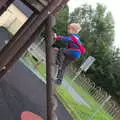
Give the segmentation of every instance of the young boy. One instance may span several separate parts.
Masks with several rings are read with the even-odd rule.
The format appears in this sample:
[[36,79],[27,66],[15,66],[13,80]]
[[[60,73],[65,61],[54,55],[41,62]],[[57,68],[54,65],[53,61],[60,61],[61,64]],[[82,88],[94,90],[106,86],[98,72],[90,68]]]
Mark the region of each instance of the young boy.
[[[85,53],[85,49],[82,45],[80,39],[80,38],[77,34],[80,32],[81,28],[79,24],[73,23],[71,24],[69,24],[68,27],[68,33],[71,35],[67,36],[55,36],[56,41],[62,41],[66,43],[67,43],[67,47],[66,48],[58,49],[57,62],[58,60],[57,64],[59,64],[58,74],[57,75],[57,79],[55,83],[59,85],[63,84],[62,83],[63,78],[66,67],[71,63],[76,60],[80,58],[82,52],[83,55]],[[57,48],[54,49],[57,50]],[[63,60],[60,60],[61,59]]]

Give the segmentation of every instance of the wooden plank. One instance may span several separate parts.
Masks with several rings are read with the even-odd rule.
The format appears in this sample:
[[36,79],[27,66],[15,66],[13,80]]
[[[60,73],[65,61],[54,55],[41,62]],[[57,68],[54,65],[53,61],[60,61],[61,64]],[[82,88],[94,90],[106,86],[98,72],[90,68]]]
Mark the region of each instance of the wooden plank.
[[8,7],[14,0],[0,0],[0,16]]
[[[61,5],[62,1],[59,0],[55,0],[45,8],[41,13],[37,14],[38,13],[33,14],[30,18],[17,33],[12,39],[10,43],[7,44],[5,48],[1,51],[0,52],[0,67],[1,75],[2,77],[3,73],[6,73],[3,71],[6,71],[7,67],[12,66],[12,65],[23,53],[30,45],[32,40],[33,43],[33,39],[31,39],[32,37],[42,24],[51,13],[60,5]],[[25,48],[24,49],[24,50],[21,49]]]
[[48,2],[45,0],[21,0],[24,2],[28,4],[30,4],[28,5],[34,8],[38,11],[40,12],[42,9],[48,5]]

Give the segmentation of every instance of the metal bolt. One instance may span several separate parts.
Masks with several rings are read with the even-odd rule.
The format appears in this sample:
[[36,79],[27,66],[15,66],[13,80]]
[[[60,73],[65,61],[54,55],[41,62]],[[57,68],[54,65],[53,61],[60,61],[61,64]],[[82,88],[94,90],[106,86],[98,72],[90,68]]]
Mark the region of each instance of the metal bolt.
[[8,40],[5,40],[5,44],[8,44]]
[[5,66],[1,69],[4,70],[6,69],[6,66]]
[[48,10],[48,14],[51,14],[50,10],[49,12]]

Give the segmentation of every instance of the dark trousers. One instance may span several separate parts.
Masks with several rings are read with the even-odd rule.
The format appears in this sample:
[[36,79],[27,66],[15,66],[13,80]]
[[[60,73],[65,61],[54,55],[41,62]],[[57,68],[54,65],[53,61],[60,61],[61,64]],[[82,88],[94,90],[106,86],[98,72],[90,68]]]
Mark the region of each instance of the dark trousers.
[[71,54],[71,53],[66,51],[63,49],[62,51],[62,49],[58,51],[57,56],[56,65],[57,63],[58,67],[57,79],[59,79],[63,80],[64,74],[66,69],[69,64],[76,60]]

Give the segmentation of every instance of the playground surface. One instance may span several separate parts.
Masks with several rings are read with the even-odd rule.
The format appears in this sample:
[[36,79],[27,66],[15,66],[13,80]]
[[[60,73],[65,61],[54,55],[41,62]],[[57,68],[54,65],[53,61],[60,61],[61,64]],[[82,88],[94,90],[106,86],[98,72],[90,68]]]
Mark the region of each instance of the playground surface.
[[[3,120],[20,120],[21,113],[24,111],[30,111],[39,115],[43,118],[46,119],[46,89],[45,84],[28,69],[19,61],[18,61],[6,75],[1,79],[2,81],[0,85],[0,119]],[[66,110],[62,103],[58,100],[58,106],[57,110],[58,120],[72,120],[71,116],[69,114]]]

